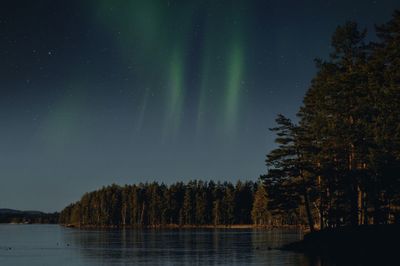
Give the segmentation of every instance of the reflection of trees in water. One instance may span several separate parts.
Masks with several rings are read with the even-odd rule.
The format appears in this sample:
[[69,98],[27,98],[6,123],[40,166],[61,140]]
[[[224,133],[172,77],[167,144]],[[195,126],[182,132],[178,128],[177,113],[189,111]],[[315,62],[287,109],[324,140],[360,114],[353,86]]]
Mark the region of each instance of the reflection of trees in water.
[[65,238],[65,242],[70,244],[72,248],[75,248],[80,255],[86,260],[106,263],[109,262],[115,262],[130,258],[136,258],[140,259],[141,254],[140,251],[143,247],[144,240],[143,239],[143,235],[134,231],[124,230],[83,230],[73,229],[64,234]]
[[275,229],[266,231],[265,229],[254,229],[252,236],[252,241],[254,248],[258,247],[261,249],[266,249],[269,247],[276,248],[288,243],[300,240],[303,236],[302,230],[292,229],[283,230]]
[[207,265],[226,265],[260,263],[268,265],[290,264],[295,265],[311,265],[316,266],[321,265],[311,261],[301,254],[283,252],[276,250],[268,250],[269,246],[276,247],[284,242],[286,243],[298,239],[295,233],[284,233],[279,231],[243,230],[204,229],[192,230],[136,230],[132,229],[120,230],[80,230],[74,229],[68,231],[64,234],[66,243],[70,243],[71,247],[75,248],[84,261],[100,264],[106,264],[133,263],[145,265],[164,264],[195,264],[199,263]]

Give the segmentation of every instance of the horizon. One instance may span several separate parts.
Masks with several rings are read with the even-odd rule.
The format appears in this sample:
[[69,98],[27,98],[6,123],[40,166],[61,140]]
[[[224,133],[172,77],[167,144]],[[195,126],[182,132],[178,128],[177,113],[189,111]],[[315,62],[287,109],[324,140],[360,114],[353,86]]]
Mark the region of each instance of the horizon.
[[265,155],[275,147],[273,134],[267,129],[272,128],[277,114],[282,113],[294,119],[297,111],[316,71],[313,58],[326,58],[330,52],[331,35],[338,26],[349,20],[355,20],[360,27],[368,29],[368,38],[374,38],[373,26],[388,22],[398,5],[398,1],[356,1],[349,3],[345,1],[324,2],[312,1],[302,4],[289,1],[239,1],[229,5],[230,1],[211,2],[193,1],[186,3],[179,1],[158,1],[158,5],[139,1],[125,6],[117,2],[111,4],[106,1],[69,1],[56,6],[49,0],[34,2],[26,1],[24,6],[8,0],[0,12],[2,65],[0,106],[2,117],[0,124],[1,171],[0,208],[49,212],[59,211],[70,203],[79,200],[82,194],[114,183],[119,185],[154,182],[169,184],[197,179],[207,181],[257,181],[258,177],[266,172]]

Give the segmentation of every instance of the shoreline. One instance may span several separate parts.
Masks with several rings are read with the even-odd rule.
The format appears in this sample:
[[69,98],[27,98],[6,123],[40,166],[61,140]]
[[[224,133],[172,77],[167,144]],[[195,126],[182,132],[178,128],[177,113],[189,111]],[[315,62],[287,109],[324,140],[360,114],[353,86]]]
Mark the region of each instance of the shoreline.
[[67,228],[88,229],[255,229],[270,230],[281,229],[300,230],[305,231],[306,229],[304,226],[294,225],[272,226],[268,225],[239,224],[231,225],[182,225],[172,224],[164,225],[142,226],[108,226],[86,225],[62,224],[58,224]]

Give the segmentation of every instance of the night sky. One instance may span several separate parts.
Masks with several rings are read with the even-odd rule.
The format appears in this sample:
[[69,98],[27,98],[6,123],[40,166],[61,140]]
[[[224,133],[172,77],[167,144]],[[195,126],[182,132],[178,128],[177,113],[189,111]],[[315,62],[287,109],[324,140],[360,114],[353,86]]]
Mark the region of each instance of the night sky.
[[279,112],[294,117],[316,70],[312,59],[326,56],[330,53],[330,37],[337,26],[348,20],[354,20],[371,31],[375,23],[381,24],[389,20],[393,11],[400,6],[399,1],[287,1],[228,1],[220,0],[188,1],[166,0],[120,1],[116,0],[20,1],[1,1],[0,20],[0,208],[35,209],[46,211],[55,211],[76,200],[84,193],[112,183],[120,184],[153,181],[168,183],[193,179],[235,181],[239,179],[255,180],[266,171],[264,160],[267,152],[274,147],[273,136],[267,129],[274,126],[274,119]]

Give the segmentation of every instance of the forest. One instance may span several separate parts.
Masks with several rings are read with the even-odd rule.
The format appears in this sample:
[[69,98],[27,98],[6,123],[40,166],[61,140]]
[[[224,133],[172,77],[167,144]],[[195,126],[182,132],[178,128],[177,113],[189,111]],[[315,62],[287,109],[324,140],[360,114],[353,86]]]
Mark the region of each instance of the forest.
[[370,35],[368,43],[366,30],[360,29],[355,22],[348,22],[337,28],[332,37],[332,52],[327,59],[317,59],[316,64],[318,71],[307,92],[295,122],[282,115],[278,115],[275,127],[271,129],[276,135],[277,148],[268,153],[266,161],[269,171],[261,178],[267,187],[270,209],[275,210],[272,214],[278,215],[289,212],[298,217],[300,212],[305,213],[307,222],[311,230],[344,226],[356,226],[366,224],[379,224],[400,223],[400,11],[396,11],[390,21],[375,28],[376,37]]
[[223,225],[244,224],[268,224],[268,213],[265,187],[257,183],[239,181],[234,185],[228,182],[221,183],[196,181],[185,183],[180,182],[167,186],[156,182],[134,185],[126,185],[122,187],[115,184],[84,195],[79,202],[70,205],[63,210],[60,215],[60,223],[78,226],[93,226],[106,227],[121,226],[142,227],[177,226]]
[[336,29],[331,40],[332,52],[324,59],[316,59],[317,74],[313,78],[295,120],[279,114],[276,119],[276,126],[270,129],[276,136],[276,147],[266,155],[267,172],[260,177],[260,182],[217,183],[213,182],[191,181],[186,184],[176,183],[169,186],[156,183],[120,186],[112,185],[84,195],[81,200],[65,208],[60,215],[60,223],[77,225],[110,226],[215,225],[249,224],[264,225],[307,225],[311,231],[349,225],[400,223],[400,11],[395,11],[390,21],[375,28],[375,36],[370,36],[354,22],[347,22]]

